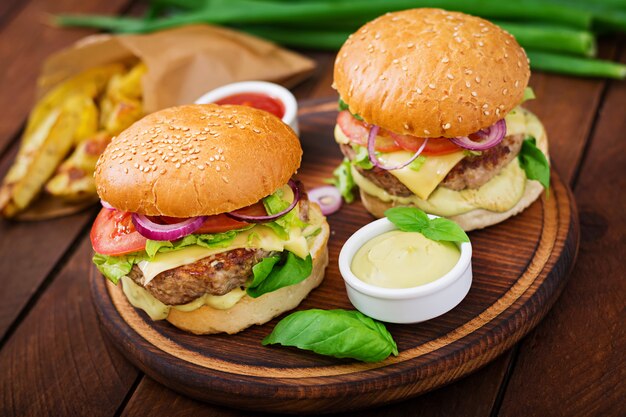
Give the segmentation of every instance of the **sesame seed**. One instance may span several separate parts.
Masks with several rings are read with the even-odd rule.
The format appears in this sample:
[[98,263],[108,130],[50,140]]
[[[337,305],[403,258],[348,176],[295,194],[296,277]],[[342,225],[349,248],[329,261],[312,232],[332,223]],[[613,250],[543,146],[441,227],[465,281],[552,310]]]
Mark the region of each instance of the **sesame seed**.
[[462,116],[458,116],[457,118],[459,122],[462,122]]
[[449,123],[445,123],[447,124],[442,125],[442,128],[445,130],[449,129],[451,126],[451,124]]
[[216,166],[215,170],[216,168],[216,171],[220,171],[221,167],[220,169],[220,166]]
[[407,44],[407,48],[412,48],[414,47],[414,43],[411,42]]
[[480,41],[478,42],[478,46],[482,47],[483,45],[484,47],[484,42]]
[[516,80],[515,83],[515,87],[518,87],[519,85],[519,80]]
[[448,57],[444,57],[441,62],[443,63],[447,63],[449,62],[449,58]]
[[454,77],[452,74],[447,74],[447,78],[451,80],[455,78]]
[[487,110],[486,109],[483,113],[486,115],[489,115],[491,113]]
[[212,162],[216,160],[215,159],[214,157],[210,157],[209,160],[210,161]]
[[477,93],[474,91],[472,91],[471,94],[474,98],[475,97],[477,96]]
[[467,80],[465,84],[467,88],[470,88],[471,85],[469,81],[468,82]]
[[127,167],[125,167],[124,170],[124,171],[127,175],[129,171]]
[[424,129],[424,134],[429,135],[430,133],[430,131],[426,129]]
[[430,87],[428,88],[435,89],[436,87],[436,85],[434,83],[430,83],[428,86]]
[[455,40],[459,43],[463,42],[462,41],[462,38],[458,37],[456,37]]
[[382,75],[378,78],[381,80],[386,80],[386,77],[383,75]]
[[488,107],[488,104],[486,103],[484,104],[483,104],[482,108],[485,109],[489,108]]
[[481,79],[478,75],[475,79],[476,82],[479,83],[480,83]]
[[203,170],[204,168],[205,167],[201,164],[198,164],[197,167],[199,170]]
[[400,61],[398,59],[394,59],[393,58],[392,63],[396,64]]
[[504,90],[503,88],[502,94],[505,95],[506,95],[508,91],[509,90],[505,88]]
[[415,91],[418,93],[416,94],[422,94],[422,89],[418,88],[417,87]]
[[178,170],[179,167],[180,169],[181,163],[176,163],[175,166]]
[[405,124],[404,122],[403,127],[408,130],[410,128],[408,124],[406,122]]

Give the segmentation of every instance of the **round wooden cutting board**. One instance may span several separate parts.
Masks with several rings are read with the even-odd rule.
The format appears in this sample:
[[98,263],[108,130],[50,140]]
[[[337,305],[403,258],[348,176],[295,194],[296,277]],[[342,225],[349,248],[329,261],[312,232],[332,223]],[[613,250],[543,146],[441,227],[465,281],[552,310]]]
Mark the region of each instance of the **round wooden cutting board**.
[[[447,314],[421,324],[387,326],[399,346],[399,355],[379,363],[369,364],[321,356],[305,351],[277,346],[262,347],[261,340],[274,328],[278,318],[262,326],[255,326],[235,335],[198,336],[186,334],[163,321],[153,322],[142,312],[129,305],[119,288],[112,285],[93,268],[90,279],[93,296],[102,325],[125,356],[152,378],[178,392],[213,403],[258,411],[312,413],[331,412],[368,407],[404,399],[447,384],[479,368],[512,346],[541,320],[560,294],[576,257],[579,235],[577,214],[572,194],[553,170],[551,192],[519,215],[493,227],[469,233],[474,249],[473,264],[474,280],[469,294],[461,304]],[[322,185],[343,157],[332,137],[336,114],[336,101],[306,102],[300,111],[301,137],[305,156],[298,176],[308,188]],[[330,261],[324,282],[298,308],[353,309],[346,295],[343,281],[338,271],[337,258],[343,242],[361,226],[373,220],[358,201],[328,217],[332,232],[329,243]]]

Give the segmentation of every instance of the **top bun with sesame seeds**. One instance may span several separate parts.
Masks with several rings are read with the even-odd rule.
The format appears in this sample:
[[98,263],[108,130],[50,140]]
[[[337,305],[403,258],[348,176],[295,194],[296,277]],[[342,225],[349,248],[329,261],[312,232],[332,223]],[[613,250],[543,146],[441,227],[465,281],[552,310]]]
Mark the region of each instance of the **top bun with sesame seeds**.
[[422,8],[386,14],[366,24],[349,38],[338,53],[334,69],[334,85],[351,112],[363,118],[366,122],[400,134],[424,137],[446,137],[465,136],[492,125],[521,103],[530,74],[528,61],[524,51],[510,34],[486,20],[461,13],[435,9]]
[[203,105],[188,105],[165,109],[146,116],[115,137],[98,161],[95,176],[97,191],[100,198],[119,210],[154,216],[188,217],[217,214],[231,211],[253,204],[284,186],[299,167],[302,154],[300,143],[294,132],[278,118],[266,112],[245,106],[207,104]]

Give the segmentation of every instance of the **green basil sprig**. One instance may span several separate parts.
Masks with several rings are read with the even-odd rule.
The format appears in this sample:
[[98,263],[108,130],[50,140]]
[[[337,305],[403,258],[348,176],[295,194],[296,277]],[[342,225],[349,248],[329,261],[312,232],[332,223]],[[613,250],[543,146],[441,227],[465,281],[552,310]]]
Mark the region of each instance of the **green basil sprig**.
[[366,362],[378,362],[384,360],[391,354],[398,356],[397,345],[383,324],[372,319],[357,311],[312,309],[293,313],[281,320],[270,334],[262,341],[262,345],[275,344],[280,344],[284,346],[292,346],[322,354],[339,358],[351,358]]
[[277,255],[265,258],[260,262],[253,266],[253,280],[246,290],[247,294],[254,299],[264,294],[275,291],[281,288],[299,283],[309,277],[312,271],[312,259],[310,254],[304,260],[289,251],[284,251],[281,256]]
[[469,238],[459,225],[452,221],[441,217],[430,219],[424,211],[413,207],[395,207],[385,211],[385,216],[402,231],[409,232],[419,232],[427,238],[436,241],[469,242]]
[[526,174],[527,178],[539,181],[547,191],[550,185],[550,167],[547,158],[543,153],[536,145],[536,139],[533,137],[528,137],[523,141],[519,156],[519,161],[520,165]]

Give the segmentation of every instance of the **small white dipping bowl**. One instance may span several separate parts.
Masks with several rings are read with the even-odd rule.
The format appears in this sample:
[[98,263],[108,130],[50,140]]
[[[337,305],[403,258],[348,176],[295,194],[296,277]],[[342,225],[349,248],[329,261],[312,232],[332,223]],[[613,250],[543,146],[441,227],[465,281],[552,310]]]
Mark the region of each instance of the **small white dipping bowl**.
[[299,135],[299,128],[297,118],[297,112],[298,108],[296,99],[290,91],[281,85],[263,81],[246,81],[225,85],[210,91],[203,95],[195,101],[195,104],[204,104],[213,103],[231,95],[243,93],[259,93],[267,95],[282,102],[284,106],[285,113],[282,119],[284,123],[288,125]]
[[[368,241],[381,234],[397,229],[397,227],[386,218],[381,218],[361,228],[346,241],[341,250],[339,257],[339,270],[344,279],[348,296],[354,307],[366,315],[381,321],[401,324],[422,322],[439,316],[449,311],[460,303],[466,296],[470,288],[472,280],[472,270],[471,266],[472,248],[471,243],[465,242],[459,245],[461,254],[457,263],[448,273],[432,282],[416,287],[394,289],[375,286],[362,281],[354,275],[351,269],[352,260],[358,250]],[[416,270],[421,266],[415,265]],[[438,217],[429,215],[430,218]]]

